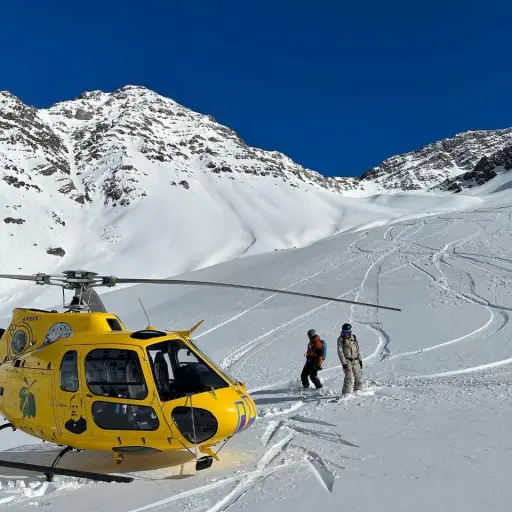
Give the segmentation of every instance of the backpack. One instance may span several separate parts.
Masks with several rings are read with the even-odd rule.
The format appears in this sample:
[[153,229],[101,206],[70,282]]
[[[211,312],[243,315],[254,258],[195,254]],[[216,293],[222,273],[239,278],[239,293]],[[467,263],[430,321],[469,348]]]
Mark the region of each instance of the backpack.
[[327,356],[327,343],[326,341],[322,339],[322,356],[324,359],[325,360]]

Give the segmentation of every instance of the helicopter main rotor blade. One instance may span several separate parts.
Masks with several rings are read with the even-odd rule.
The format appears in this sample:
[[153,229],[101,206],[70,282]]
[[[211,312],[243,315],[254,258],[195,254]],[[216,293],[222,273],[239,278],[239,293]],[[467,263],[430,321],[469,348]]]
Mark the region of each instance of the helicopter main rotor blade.
[[268,288],[245,285],[223,283],[200,281],[164,279],[147,279],[125,278],[117,278],[113,278],[115,284],[158,284],[191,285],[234,288],[268,292],[314,298],[324,300],[365,306],[396,311],[401,311],[401,309],[392,307],[348,300],[325,296]]
[[4,274],[0,274],[0,278],[14,279],[18,280],[22,280],[35,281],[37,276],[33,275],[20,275]]
[[0,278],[14,279],[35,282],[39,284],[54,284],[69,288],[71,287],[84,286],[88,288],[94,286],[114,286],[117,284],[160,284],[202,286],[221,287],[252,290],[312,298],[334,302],[345,303],[370,307],[395,311],[401,311],[401,309],[393,307],[380,305],[325,296],[263,287],[235,284],[202,281],[169,279],[148,279],[126,278],[119,278],[112,276],[98,276],[97,274],[83,275],[81,270],[80,275],[75,276],[63,275],[53,275],[41,273],[30,275],[4,274],[0,274]]

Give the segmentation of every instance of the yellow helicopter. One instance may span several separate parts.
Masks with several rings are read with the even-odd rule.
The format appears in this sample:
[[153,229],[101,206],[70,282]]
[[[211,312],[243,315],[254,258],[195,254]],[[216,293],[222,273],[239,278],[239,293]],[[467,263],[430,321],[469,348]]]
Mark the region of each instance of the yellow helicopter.
[[[293,295],[400,311],[396,308],[317,295],[244,285],[171,279],[147,279],[119,278],[82,270],[70,270],[58,275],[41,273],[30,275],[1,274],[0,278],[14,279],[62,287],[64,312],[27,308],[15,308],[8,328],[0,330],[0,413],[8,420],[0,429],[9,427],[64,447],[50,467],[10,461],[0,461],[2,466],[44,473],[49,481],[56,474],[106,481],[131,482],[131,477],[57,468],[57,464],[64,454],[72,450],[97,450],[113,452],[117,463],[121,463],[125,453],[155,453],[167,451],[187,450],[194,456],[197,470],[209,468],[226,441],[253,425],[257,416],[256,406],[243,383],[225,373],[193,343],[192,334],[201,325],[202,320],[188,330],[162,331],[151,326],[135,331],[127,330],[118,315],[107,312],[94,287],[141,283],[226,287]],[[75,291],[70,304],[65,303],[65,289]]]

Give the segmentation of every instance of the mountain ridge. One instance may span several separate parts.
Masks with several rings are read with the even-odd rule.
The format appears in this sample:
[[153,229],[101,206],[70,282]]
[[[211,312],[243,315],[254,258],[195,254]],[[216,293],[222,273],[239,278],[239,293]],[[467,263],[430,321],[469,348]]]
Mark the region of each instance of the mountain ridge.
[[[139,259],[153,265],[145,272],[157,277],[186,271],[245,255],[304,246],[341,231],[376,222],[385,222],[398,216],[393,202],[369,200],[374,196],[394,192],[459,191],[483,180],[459,180],[461,172],[470,172],[484,157],[488,159],[483,175],[486,180],[503,160],[495,156],[512,142],[512,130],[470,132],[385,161],[360,177],[328,177],[306,168],[279,151],[268,151],[248,146],[234,130],[217,122],[213,116],[197,113],[144,87],[129,85],[111,92],[89,91],[45,109],[28,106],[10,92],[0,92],[0,210],[4,209],[3,235],[7,241],[0,250],[6,273],[16,268],[30,271],[67,265],[99,265],[106,273],[115,269],[131,271]],[[416,212],[416,206],[408,203],[398,211]],[[446,210],[451,200],[443,199]],[[445,181],[456,179],[457,186]],[[155,254],[155,243],[162,255]],[[16,253],[14,266],[10,254]],[[182,244],[188,251],[176,249]]]
[[492,130],[471,130],[457,134],[453,137],[443,139],[423,146],[419,149],[391,157],[385,160],[378,166],[368,169],[359,179],[381,184],[384,188],[391,189],[397,188],[397,178],[400,190],[434,189],[447,180],[454,179],[468,172],[474,171],[482,158],[489,157],[502,150],[512,145],[512,128]]
[[[180,140],[179,145],[187,147],[195,154],[219,156],[218,148],[212,147],[219,141],[231,144],[236,151],[235,158],[250,160],[250,165],[241,166],[244,172],[266,175],[270,173],[281,176],[286,182],[289,177],[283,170],[289,171],[301,181],[315,184],[335,192],[365,195],[387,191],[433,189],[459,191],[457,187],[448,188],[451,183],[465,173],[473,171],[482,158],[488,157],[512,144],[512,128],[492,130],[470,130],[425,145],[415,150],[389,157],[376,166],[370,168],[359,176],[327,176],[298,164],[281,152],[250,147],[229,127],[218,124],[212,115],[203,115],[185,107],[170,98],[162,96],[144,86],[128,85],[109,92],[98,90],[84,92],[74,99],[57,102],[48,108],[40,109],[24,105],[21,100],[8,91],[0,91],[0,95],[8,98],[26,112],[30,112],[33,119],[40,118],[59,137],[64,140],[68,137],[75,146],[81,140],[87,147],[77,152],[78,161],[85,156],[99,157],[99,150],[105,151],[104,143],[99,145],[87,155],[87,148],[94,145],[93,138],[102,136],[103,131],[110,136],[114,125],[123,125],[123,117],[131,117],[126,111],[112,118],[108,107],[137,108],[142,119],[136,124],[139,129],[148,129],[148,125],[162,123],[158,116],[183,118],[195,123],[199,133],[194,133],[188,141]],[[173,154],[190,161],[190,157],[174,145],[166,145],[162,139],[146,141],[139,150],[150,159],[166,162],[173,160]],[[117,181],[111,176],[104,179],[103,191],[107,197],[129,196],[135,190],[129,186],[116,186]],[[220,175],[233,172],[232,167],[225,162],[204,158],[207,168],[212,172]],[[88,200],[99,176],[85,181],[82,194],[76,192],[73,197],[79,201]],[[63,192],[78,190],[76,182],[67,182]],[[133,169],[128,165],[120,170],[125,172],[126,179],[130,181]],[[71,164],[61,163],[61,170],[69,176]],[[207,140],[201,136],[201,131],[211,132]],[[57,163],[55,156],[50,162],[54,167]],[[94,126],[92,135],[85,133]],[[124,206],[131,202],[125,197]],[[79,175],[83,174],[84,169],[79,170]]]

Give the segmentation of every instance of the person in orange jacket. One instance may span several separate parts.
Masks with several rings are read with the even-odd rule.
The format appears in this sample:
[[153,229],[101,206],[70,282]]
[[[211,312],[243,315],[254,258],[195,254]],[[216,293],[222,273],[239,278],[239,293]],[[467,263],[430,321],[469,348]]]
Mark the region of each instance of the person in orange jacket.
[[317,389],[319,389],[323,387],[317,375],[317,371],[322,370],[322,366],[324,359],[324,342],[316,332],[314,329],[310,329],[307,334],[309,341],[306,354],[306,361],[303,369],[301,375],[302,386],[305,388],[310,388],[309,378],[311,380]]

